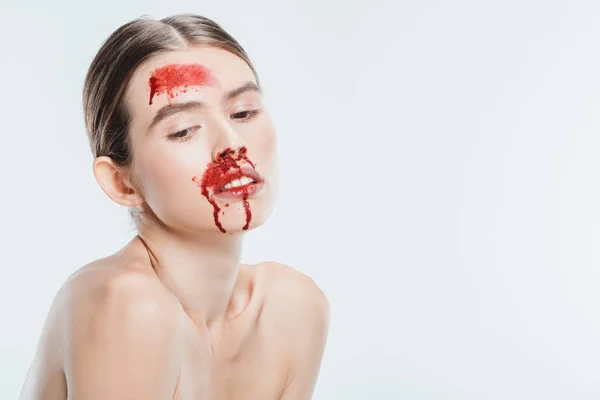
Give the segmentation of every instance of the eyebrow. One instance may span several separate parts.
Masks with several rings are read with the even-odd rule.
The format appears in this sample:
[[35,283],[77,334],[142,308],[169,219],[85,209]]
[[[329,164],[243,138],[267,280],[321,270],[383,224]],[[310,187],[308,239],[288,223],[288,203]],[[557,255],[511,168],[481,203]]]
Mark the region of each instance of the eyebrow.
[[[205,108],[205,103],[198,101],[188,101],[190,102],[178,103],[172,103],[164,106],[158,110],[148,128],[148,130],[152,129],[157,124],[166,118],[178,113],[195,109]],[[221,103],[225,103],[246,92],[256,92],[260,94],[263,93],[261,89],[256,83],[249,81],[243,85],[224,94],[221,99]]]

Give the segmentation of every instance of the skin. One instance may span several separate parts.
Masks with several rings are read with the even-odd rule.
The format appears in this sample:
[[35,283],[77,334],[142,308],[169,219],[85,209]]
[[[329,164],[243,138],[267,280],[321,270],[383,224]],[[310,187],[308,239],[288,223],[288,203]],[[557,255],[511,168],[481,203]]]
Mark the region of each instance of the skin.
[[[246,215],[242,200],[227,200],[219,220],[228,233],[222,233],[214,223],[213,208],[192,178],[202,176],[208,165],[225,149],[247,147],[247,154],[265,181],[263,191],[248,199],[252,211],[251,230],[262,224],[269,217],[277,189],[276,145],[275,130],[259,91],[247,91],[222,103],[223,94],[256,80],[246,62],[221,49],[198,47],[162,54],[146,61],[135,72],[125,94],[132,115],[131,138],[134,158],[131,167],[119,168],[106,156],[94,160],[94,173],[104,192],[117,203],[142,210],[145,222],[139,226],[139,234],[116,253],[82,267],[65,282],[54,299],[21,394],[21,399],[72,399],[76,400],[125,399],[212,399],[273,399],[296,400],[311,398],[324,351],[329,321],[329,304],[313,280],[290,267],[272,261],[243,266],[240,261]],[[150,104],[148,80],[154,70],[166,65],[198,63],[212,71],[220,85],[189,87],[172,98],[159,93]],[[206,106],[175,114],[149,129],[152,120],[161,106],[198,100]],[[248,110],[258,110],[258,114],[248,119]]]

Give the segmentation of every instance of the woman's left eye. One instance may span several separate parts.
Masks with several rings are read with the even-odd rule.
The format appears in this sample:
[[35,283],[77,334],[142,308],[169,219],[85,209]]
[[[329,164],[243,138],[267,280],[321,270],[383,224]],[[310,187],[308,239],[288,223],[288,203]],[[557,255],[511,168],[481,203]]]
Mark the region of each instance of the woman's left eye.
[[243,120],[249,120],[256,116],[259,112],[259,110],[248,110],[246,111],[242,111],[231,115],[232,119]]

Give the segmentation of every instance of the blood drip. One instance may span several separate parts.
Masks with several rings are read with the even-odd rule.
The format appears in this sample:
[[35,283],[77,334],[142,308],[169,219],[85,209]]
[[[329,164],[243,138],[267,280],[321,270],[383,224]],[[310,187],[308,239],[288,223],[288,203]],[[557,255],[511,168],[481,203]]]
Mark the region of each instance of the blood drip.
[[248,195],[246,191],[244,198],[243,196],[244,203],[244,207],[246,212],[246,223],[244,227],[243,226],[243,230],[247,230],[249,226],[251,219],[251,212],[249,202],[247,201]]
[[188,86],[220,86],[218,79],[211,73],[209,69],[199,64],[172,64],[156,69],[152,74],[149,80],[150,92],[150,98],[149,103],[151,106],[154,96],[165,92],[168,96],[169,100],[175,97],[178,91],[186,92]]
[[249,159],[246,154],[247,154],[247,150],[246,147],[242,147],[239,151],[238,159],[242,159],[247,162],[253,167],[251,168],[255,168],[255,166]]
[[[208,164],[205,172],[200,181],[194,176],[191,180],[200,187],[202,195],[207,199],[214,209],[213,213],[215,224],[221,232],[226,233],[226,232],[219,220],[219,211],[221,210],[216,201],[209,191],[210,188],[214,192],[221,188],[217,187],[222,180],[225,174],[232,168],[240,169],[238,162],[242,159],[254,167],[254,165],[247,156],[247,150],[245,146],[238,150],[238,155],[234,157],[235,151],[229,148],[220,153],[217,160]],[[248,198],[248,194],[246,189],[243,199],[246,216],[246,223],[242,229],[247,230],[250,224],[252,215]],[[228,202],[225,207],[229,206]]]
[[218,214],[220,210],[220,209],[218,205],[214,199],[210,196],[206,187],[203,182],[204,180],[203,178],[202,182],[198,182],[197,178],[193,176],[192,181],[194,182],[199,186],[201,187],[202,191],[202,195],[204,195],[210,203],[213,206],[214,210],[213,214],[216,226],[218,227],[221,232],[226,233],[225,229],[222,226],[218,219]]

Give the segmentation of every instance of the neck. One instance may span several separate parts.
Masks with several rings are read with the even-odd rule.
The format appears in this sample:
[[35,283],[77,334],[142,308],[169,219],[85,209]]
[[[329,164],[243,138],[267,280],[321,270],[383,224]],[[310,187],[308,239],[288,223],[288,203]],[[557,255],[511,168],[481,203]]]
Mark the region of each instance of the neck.
[[153,267],[162,283],[179,299],[186,312],[192,316],[195,321],[202,322],[208,326],[223,320],[227,313],[231,303],[235,284],[239,273],[242,247],[242,234],[232,235],[216,232],[206,232],[192,237],[165,230],[151,223],[140,228],[138,236],[146,247]]

